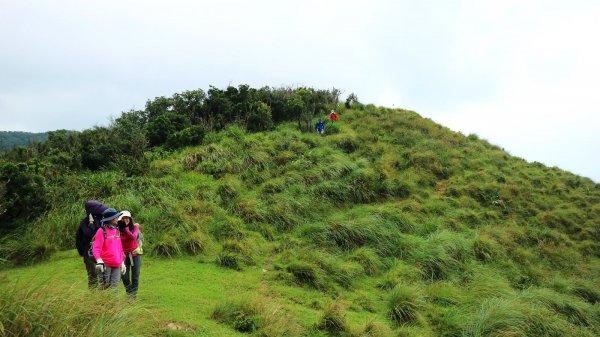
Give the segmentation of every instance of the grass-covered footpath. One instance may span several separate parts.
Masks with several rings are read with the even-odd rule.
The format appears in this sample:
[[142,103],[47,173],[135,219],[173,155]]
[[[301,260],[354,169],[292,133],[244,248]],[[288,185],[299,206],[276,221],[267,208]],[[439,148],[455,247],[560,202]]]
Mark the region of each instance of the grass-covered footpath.
[[[146,154],[151,167],[145,175],[128,177],[121,171],[69,174],[60,186],[48,186],[57,198],[50,211],[27,226],[0,239],[0,255],[5,261],[0,274],[0,333],[7,335],[100,335],[119,330],[121,335],[228,336],[600,336],[600,186],[589,179],[510,156],[507,152],[473,135],[457,134],[410,111],[356,105],[354,110],[340,109],[341,122],[327,129],[326,137],[298,131],[294,123],[280,123],[272,131],[249,133],[236,125],[206,135],[202,145],[169,152],[155,150]],[[135,304],[85,289],[85,269],[73,249],[73,236],[86,199],[96,199],[113,207],[131,210],[145,235],[147,252],[143,262],[139,299]],[[56,322],[47,330],[40,330],[46,321]]]

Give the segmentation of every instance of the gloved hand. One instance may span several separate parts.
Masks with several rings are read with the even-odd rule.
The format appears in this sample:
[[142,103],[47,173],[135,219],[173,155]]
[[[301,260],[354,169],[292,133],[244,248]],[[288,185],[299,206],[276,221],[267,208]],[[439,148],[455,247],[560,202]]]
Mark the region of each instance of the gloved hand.
[[97,259],[97,262],[95,268],[97,274],[103,274],[105,270],[105,266],[102,259]]
[[124,275],[126,272],[126,267],[124,263],[124,261],[121,265],[121,275]]

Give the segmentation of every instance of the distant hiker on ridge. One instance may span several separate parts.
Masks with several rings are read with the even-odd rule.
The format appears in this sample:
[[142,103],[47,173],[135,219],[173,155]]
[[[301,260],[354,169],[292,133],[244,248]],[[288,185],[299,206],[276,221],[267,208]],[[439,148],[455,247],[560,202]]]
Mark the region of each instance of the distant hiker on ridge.
[[323,122],[320,118],[316,125],[316,130],[319,135],[323,135],[325,127],[324,123]]
[[339,117],[337,113],[333,110],[332,109],[329,115],[329,119],[331,123],[332,123],[336,121],[338,121]]
[[93,256],[90,243],[94,235],[101,226],[102,214],[108,207],[95,200],[89,200],[85,202],[84,206],[86,213],[86,217],[81,220],[76,235],[76,245],[79,255],[83,257],[83,261],[85,265],[88,278],[88,288],[94,288],[98,286],[99,279],[95,269],[96,261]]

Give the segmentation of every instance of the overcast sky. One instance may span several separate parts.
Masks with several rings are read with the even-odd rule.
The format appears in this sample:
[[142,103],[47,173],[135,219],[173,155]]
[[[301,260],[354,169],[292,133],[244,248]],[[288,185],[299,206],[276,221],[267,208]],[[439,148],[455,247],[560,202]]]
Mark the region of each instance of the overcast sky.
[[341,88],[345,95],[355,92],[361,102],[413,110],[456,131],[475,133],[519,157],[557,167],[600,181],[600,1],[505,0],[499,1],[324,1],[162,1],[0,0],[0,130],[41,131],[64,129],[80,130],[108,123],[110,117],[133,108],[142,109],[147,99],[192,89],[244,84],[255,86],[305,85],[317,88]]

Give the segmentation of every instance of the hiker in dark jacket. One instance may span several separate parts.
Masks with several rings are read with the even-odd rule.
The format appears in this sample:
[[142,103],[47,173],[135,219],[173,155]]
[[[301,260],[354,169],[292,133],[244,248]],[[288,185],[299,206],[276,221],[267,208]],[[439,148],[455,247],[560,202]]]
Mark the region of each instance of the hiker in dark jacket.
[[99,280],[96,270],[96,263],[95,259],[91,253],[90,243],[93,237],[101,226],[102,214],[108,207],[95,200],[88,200],[84,205],[86,213],[86,217],[81,220],[77,234],[76,243],[79,255],[83,257],[83,261],[85,265],[88,277],[88,288],[97,288]]
[[323,122],[320,118],[316,125],[316,130],[318,134],[323,135],[323,134],[325,127],[324,123]]

